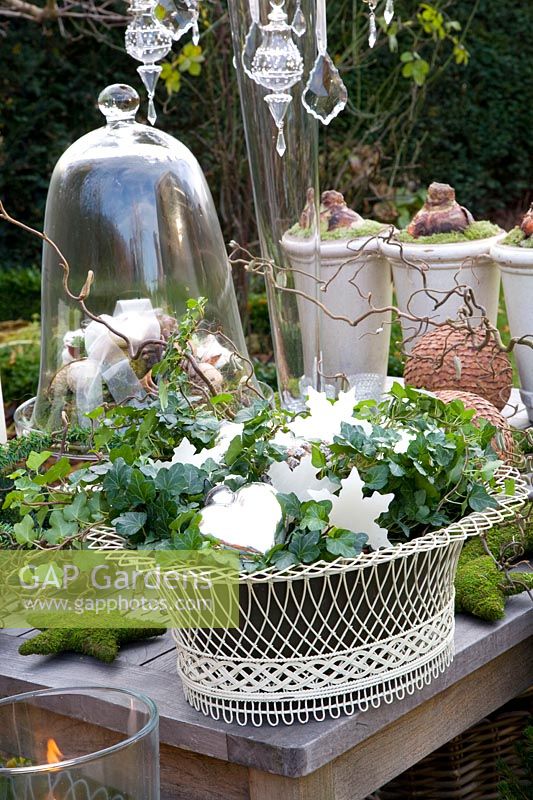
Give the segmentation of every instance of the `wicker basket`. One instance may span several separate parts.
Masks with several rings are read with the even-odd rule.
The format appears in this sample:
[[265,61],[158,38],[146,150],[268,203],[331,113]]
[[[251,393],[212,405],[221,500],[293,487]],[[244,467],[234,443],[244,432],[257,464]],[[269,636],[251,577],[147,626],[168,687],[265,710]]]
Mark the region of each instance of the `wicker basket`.
[[519,774],[520,767],[515,750],[515,746],[533,713],[533,689],[512,701],[439,749],[399,776],[367,800],[454,800],[498,800],[497,786],[500,778],[496,764],[498,759],[502,759]]
[[502,486],[511,475],[516,481],[516,494],[512,497],[499,495],[499,507],[480,514],[471,514],[458,523],[405,544],[352,559],[290,568],[282,572],[271,571],[240,575],[240,625],[238,629],[180,629],[173,632],[177,648],[177,666],[187,700],[206,715],[243,724],[303,722],[367,709],[414,692],[445,669],[453,657],[454,617],[454,581],[457,562],[463,541],[512,515],[527,497],[527,487],[512,468],[504,468],[498,478]]

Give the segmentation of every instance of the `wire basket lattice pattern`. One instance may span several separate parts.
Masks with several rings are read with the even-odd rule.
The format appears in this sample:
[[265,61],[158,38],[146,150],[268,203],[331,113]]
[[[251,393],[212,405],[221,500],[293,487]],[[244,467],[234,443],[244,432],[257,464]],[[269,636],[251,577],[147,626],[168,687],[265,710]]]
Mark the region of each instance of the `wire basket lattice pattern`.
[[281,572],[241,573],[239,583],[240,624],[238,629],[175,629],[173,633],[177,648],[177,666],[187,700],[198,710],[217,719],[255,725],[301,722],[354,712],[402,698],[427,684],[450,664],[453,657],[454,615],[454,578],[462,544],[467,537],[479,534],[514,514],[527,499],[527,486],[514,469],[504,468],[499,471],[497,492],[503,490],[509,477],[514,479],[515,495],[498,494],[498,508],[472,514],[449,527],[395,547],[348,559],[289,568]]

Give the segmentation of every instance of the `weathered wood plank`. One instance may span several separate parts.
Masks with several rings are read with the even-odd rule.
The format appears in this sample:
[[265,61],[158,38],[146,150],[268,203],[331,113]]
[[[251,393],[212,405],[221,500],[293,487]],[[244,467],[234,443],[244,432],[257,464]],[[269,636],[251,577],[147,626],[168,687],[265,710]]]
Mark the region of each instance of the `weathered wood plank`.
[[173,675],[177,675],[177,653],[175,644],[173,642],[173,649],[159,656],[153,666],[157,671]]
[[[138,666],[151,664],[159,658],[170,651],[175,652],[175,645],[169,632],[163,636],[157,637],[150,640],[141,641],[129,644],[122,648],[117,662],[124,664],[132,664]],[[159,669],[154,662],[154,668]]]
[[288,778],[251,769],[249,772],[250,800],[336,800],[333,771],[330,764],[309,775],[301,778]]
[[533,664],[531,642],[525,641],[510,650],[416,708],[379,732],[362,742],[332,763],[335,786],[335,800],[362,800],[369,794],[382,786],[432,752],[529,687],[533,681]]
[[161,745],[161,775],[162,797],[166,800],[249,800],[248,779],[248,770],[244,767],[182,750]]

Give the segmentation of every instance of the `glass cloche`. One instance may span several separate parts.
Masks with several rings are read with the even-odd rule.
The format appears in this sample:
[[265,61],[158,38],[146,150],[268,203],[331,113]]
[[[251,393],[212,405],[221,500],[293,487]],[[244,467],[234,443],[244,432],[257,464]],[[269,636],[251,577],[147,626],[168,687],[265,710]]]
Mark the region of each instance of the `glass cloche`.
[[[234,356],[231,351],[246,355],[246,348],[225,246],[210,191],[197,160],[185,146],[170,135],[134,122],[140,99],[133,88],[116,84],[102,91],[98,104],[108,123],[80,138],[62,155],[53,172],[46,206],[45,232],[61,250],[69,264],[68,286],[56,252],[49,244],[44,244],[42,278],[42,347],[39,389],[29,427],[58,431],[67,423],[84,426],[91,424],[85,414],[104,402],[122,403],[133,398],[142,401],[153,365],[162,357],[164,342],[172,335],[189,298],[206,297],[205,330],[195,344],[199,357],[222,374],[228,369],[245,371],[246,360]],[[87,299],[79,301],[91,272],[94,276]]]

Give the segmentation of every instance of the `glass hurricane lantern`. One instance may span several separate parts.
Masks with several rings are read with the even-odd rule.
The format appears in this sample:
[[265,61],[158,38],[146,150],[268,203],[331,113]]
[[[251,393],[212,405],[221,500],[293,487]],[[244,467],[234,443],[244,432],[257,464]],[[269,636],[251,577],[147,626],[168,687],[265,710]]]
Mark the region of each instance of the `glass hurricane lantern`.
[[154,703],[142,695],[124,690],[98,687],[41,690],[0,700],[0,800],[159,800],[159,757],[158,714]]

